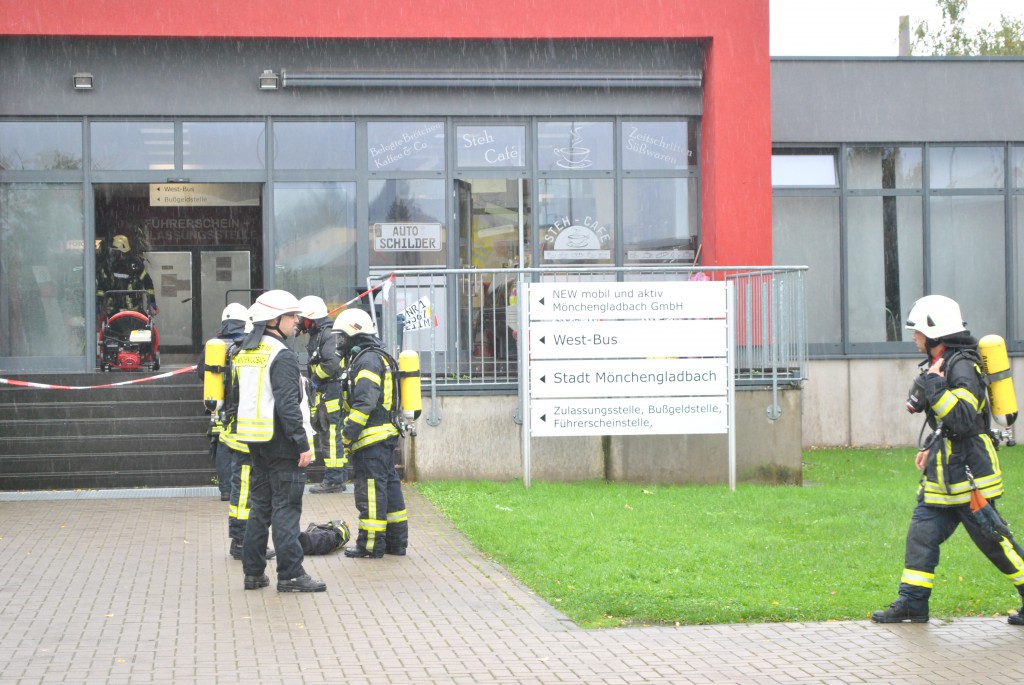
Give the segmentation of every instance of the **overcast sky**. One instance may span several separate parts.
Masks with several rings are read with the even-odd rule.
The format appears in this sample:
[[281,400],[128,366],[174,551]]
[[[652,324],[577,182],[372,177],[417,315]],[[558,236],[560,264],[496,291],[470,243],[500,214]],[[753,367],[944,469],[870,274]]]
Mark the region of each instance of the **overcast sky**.
[[[770,0],[770,55],[775,56],[896,56],[898,52],[898,29],[900,15],[909,15],[911,30],[922,19],[934,27],[941,25],[941,13],[935,0]],[[969,0],[966,16],[968,27],[980,27],[998,23],[1001,14],[1018,18],[1024,17],[1024,0]]]

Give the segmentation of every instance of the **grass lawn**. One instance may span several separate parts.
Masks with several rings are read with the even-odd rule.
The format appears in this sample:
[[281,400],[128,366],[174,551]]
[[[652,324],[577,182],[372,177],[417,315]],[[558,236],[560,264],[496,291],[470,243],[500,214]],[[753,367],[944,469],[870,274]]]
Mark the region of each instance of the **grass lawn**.
[[[596,481],[570,484],[534,482],[528,491],[520,482],[429,482],[416,485],[475,545],[579,625],[591,628],[644,624],[702,624],[748,622],[863,620],[895,599],[903,563],[904,543],[920,474],[913,465],[913,449],[892,450],[817,450],[804,452],[804,487],[740,484],[734,493],[725,486],[653,486]],[[1019,595],[1010,583],[976,548],[961,528],[944,544],[930,608],[932,619],[963,616],[999,616],[1020,608]],[[1002,447],[1000,454],[1008,493],[998,504],[1011,529],[1024,536],[1024,446]]]

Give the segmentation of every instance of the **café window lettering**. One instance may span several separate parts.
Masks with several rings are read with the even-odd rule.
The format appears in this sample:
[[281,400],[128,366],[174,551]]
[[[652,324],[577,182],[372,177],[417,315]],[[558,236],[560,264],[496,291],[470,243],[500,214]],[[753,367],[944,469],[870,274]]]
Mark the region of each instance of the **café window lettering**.
[[458,126],[456,134],[457,144],[457,162],[459,167],[522,168],[526,166],[525,151],[525,126]]

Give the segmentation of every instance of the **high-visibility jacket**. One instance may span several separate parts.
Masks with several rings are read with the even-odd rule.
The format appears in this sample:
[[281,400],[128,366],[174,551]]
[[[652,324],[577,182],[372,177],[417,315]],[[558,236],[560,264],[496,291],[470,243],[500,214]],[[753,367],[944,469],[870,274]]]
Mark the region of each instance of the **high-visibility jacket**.
[[926,504],[936,506],[960,506],[969,504],[972,487],[966,473],[969,467],[978,488],[987,499],[993,499],[1003,494],[1004,490],[998,454],[988,431],[989,421],[986,388],[979,363],[974,356],[948,348],[943,355],[946,360],[943,371],[945,375],[928,374],[924,380],[928,424],[934,429],[942,424],[942,437],[936,440],[926,463],[919,490],[919,498]]
[[283,350],[288,349],[282,341],[272,336],[264,335],[258,345],[254,348],[240,351],[233,360],[232,371],[238,386],[238,408],[236,424],[236,433],[238,441],[249,443],[262,443],[270,441],[274,432],[274,412],[275,402],[270,380],[270,366],[276,356]]

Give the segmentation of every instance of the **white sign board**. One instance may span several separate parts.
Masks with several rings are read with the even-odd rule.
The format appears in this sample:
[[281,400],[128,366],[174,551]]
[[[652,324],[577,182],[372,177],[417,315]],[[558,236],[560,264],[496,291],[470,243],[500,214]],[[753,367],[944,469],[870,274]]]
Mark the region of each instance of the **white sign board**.
[[259,184],[222,183],[218,184],[194,183],[149,183],[150,206],[155,207],[183,206],[188,207],[211,206],[260,206]]
[[402,251],[423,252],[434,252],[442,250],[442,234],[441,223],[378,223],[373,225],[374,250],[378,252]]
[[572,399],[539,399],[531,401],[531,428],[533,436],[643,435],[670,434],[702,434],[725,433],[728,428],[726,396],[708,397]]
[[620,360],[603,360],[599,363],[589,360],[539,360],[531,362],[529,371],[532,397],[537,398],[647,397],[697,396],[724,396],[727,391],[727,367],[725,358],[703,359],[679,359]]
[[532,284],[529,289],[531,320],[586,320],[689,319],[724,318],[727,305],[724,284],[717,282],[680,282],[598,283],[587,282],[567,283],[544,283]]
[[726,342],[726,324],[724,320],[706,319],[694,320],[665,319],[645,321],[623,321],[609,320],[562,322],[539,321],[531,325],[529,335],[531,359],[611,359],[690,356],[724,356]]

